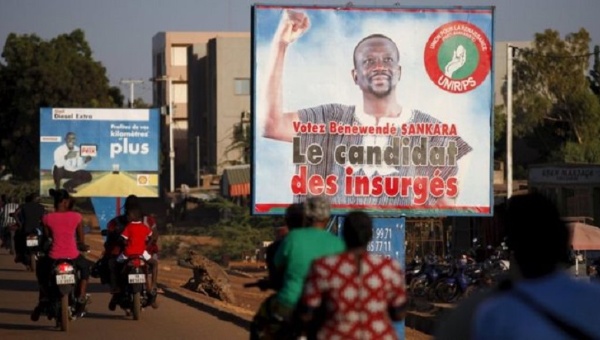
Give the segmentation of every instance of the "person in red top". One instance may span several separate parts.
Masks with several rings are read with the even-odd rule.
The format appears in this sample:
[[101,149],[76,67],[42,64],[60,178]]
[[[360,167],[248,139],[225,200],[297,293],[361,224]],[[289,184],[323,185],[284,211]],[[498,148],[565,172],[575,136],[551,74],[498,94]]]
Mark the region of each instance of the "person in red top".
[[147,247],[147,241],[152,234],[152,230],[148,226],[143,223],[141,210],[137,207],[128,210],[127,215],[129,222],[121,234],[121,236],[125,241],[125,246],[122,253],[117,258],[117,262],[124,262],[126,259],[137,256],[141,256],[147,261],[151,259],[151,256],[146,249]]
[[321,317],[322,323],[316,334],[317,339],[399,339],[391,321],[400,321],[404,319],[407,302],[404,280],[400,265],[396,260],[369,253],[366,248],[372,237],[372,221],[369,215],[361,211],[352,211],[345,217],[342,233],[348,251],[318,259],[313,262],[305,283],[303,294],[300,303],[300,318],[307,324],[317,317],[318,306],[325,305],[325,317]]

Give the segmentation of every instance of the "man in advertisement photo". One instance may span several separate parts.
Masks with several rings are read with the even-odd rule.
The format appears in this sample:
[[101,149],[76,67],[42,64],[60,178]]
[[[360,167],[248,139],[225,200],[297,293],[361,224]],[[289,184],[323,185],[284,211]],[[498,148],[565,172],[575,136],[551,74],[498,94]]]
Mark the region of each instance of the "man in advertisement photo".
[[[456,125],[443,122],[428,114],[401,104],[397,96],[397,86],[402,78],[403,70],[398,46],[389,36],[373,31],[355,42],[352,58],[353,68],[348,75],[363,95],[355,105],[331,103],[284,113],[284,67],[287,54],[293,43],[309,30],[312,22],[304,11],[284,9],[271,44],[270,59],[267,65],[263,92],[264,108],[264,138],[292,143],[293,161],[296,171],[290,182],[294,201],[303,201],[308,194],[329,194],[334,206],[345,207],[377,206],[382,208],[419,206],[430,209],[452,207],[460,192],[459,162],[474,149],[458,134]],[[458,48],[456,59],[464,64],[464,52]],[[460,68],[461,63],[454,63],[453,70]]]
[[70,193],[77,193],[75,187],[92,181],[92,176],[90,172],[85,169],[88,163],[92,160],[91,156],[82,157],[80,153],[80,148],[76,144],[76,136],[74,132],[68,132],[65,137],[65,143],[56,148],[54,152],[54,165],[52,173],[55,187],[56,190],[61,188],[61,181],[64,179],[69,179],[62,186],[65,189]]

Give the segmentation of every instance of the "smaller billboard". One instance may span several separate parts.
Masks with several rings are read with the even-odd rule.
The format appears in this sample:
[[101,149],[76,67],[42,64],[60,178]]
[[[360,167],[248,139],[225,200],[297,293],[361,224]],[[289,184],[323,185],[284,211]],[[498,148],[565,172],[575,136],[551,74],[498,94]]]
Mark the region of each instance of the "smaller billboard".
[[132,194],[142,197],[159,197],[159,189],[160,115],[158,109],[98,109],[76,108],[41,108],[40,113],[40,194],[47,195],[50,188],[67,189],[74,197],[125,197]]

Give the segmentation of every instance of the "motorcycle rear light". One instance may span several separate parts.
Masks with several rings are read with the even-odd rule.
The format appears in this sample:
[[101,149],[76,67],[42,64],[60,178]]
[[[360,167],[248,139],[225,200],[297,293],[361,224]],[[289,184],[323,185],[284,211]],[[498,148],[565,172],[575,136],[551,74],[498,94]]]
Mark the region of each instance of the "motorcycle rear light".
[[70,263],[62,262],[64,263],[59,263],[56,268],[56,271],[61,274],[70,273],[74,272],[74,268]]
[[136,267],[140,267],[144,265],[144,261],[143,260],[139,258],[134,258],[136,259],[133,259],[129,262],[130,266]]

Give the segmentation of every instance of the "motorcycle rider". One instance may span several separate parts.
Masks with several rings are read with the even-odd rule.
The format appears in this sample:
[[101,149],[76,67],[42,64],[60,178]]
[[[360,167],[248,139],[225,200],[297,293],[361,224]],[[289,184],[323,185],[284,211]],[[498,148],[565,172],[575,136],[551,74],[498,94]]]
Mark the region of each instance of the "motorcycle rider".
[[16,218],[19,228],[15,235],[15,245],[16,253],[15,261],[16,263],[21,262],[25,264],[30,269],[30,263],[26,263],[26,253],[27,249],[26,240],[28,235],[34,234],[39,235],[42,227],[42,218],[46,212],[45,207],[39,203],[39,195],[36,193],[32,193],[26,197],[24,204],[20,206],[16,212]]
[[[125,245],[122,253],[117,258],[117,263],[123,263],[128,259],[134,256],[141,256],[146,261],[150,260],[151,256],[146,249],[146,243],[152,234],[152,230],[142,222],[142,212],[138,207],[130,208],[127,214],[128,220],[129,222],[121,234],[121,236],[125,241]],[[152,286],[148,278],[146,281],[148,291],[152,291]]]
[[[124,213],[115,217],[108,222],[106,230],[107,230],[106,240],[104,246],[105,249],[104,256],[108,258],[108,262],[110,277],[109,281],[111,292],[114,295],[109,304],[109,309],[114,306],[118,295],[121,291],[119,284],[118,273],[120,273],[120,265],[117,261],[117,257],[123,252],[123,241],[121,234],[129,222],[127,216],[130,210],[135,209],[142,209],[137,195],[129,195],[126,199],[124,205]],[[157,290],[158,262],[158,232],[155,219],[149,215],[143,214],[142,222],[151,229],[152,235],[147,245],[146,249],[152,258],[147,261],[152,271],[151,286],[152,288],[150,292],[152,298],[156,296]],[[157,307],[155,302],[152,307]]]
[[50,277],[53,261],[60,259],[72,259],[75,267],[80,273],[80,279],[76,295],[77,299],[76,312],[77,315],[84,311],[88,298],[86,290],[90,272],[88,263],[84,256],[80,254],[80,250],[88,249],[85,245],[85,238],[82,225],[82,215],[72,210],[73,202],[68,192],[64,189],[50,189],[50,194],[54,199],[54,205],[55,211],[44,215],[42,219],[45,237],[53,239],[47,256],[40,259],[37,272],[37,277],[40,288],[40,300],[31,315],[31,320],[38,321],[42,308],[42,304],[46,301],[48,294],[48,284]]

